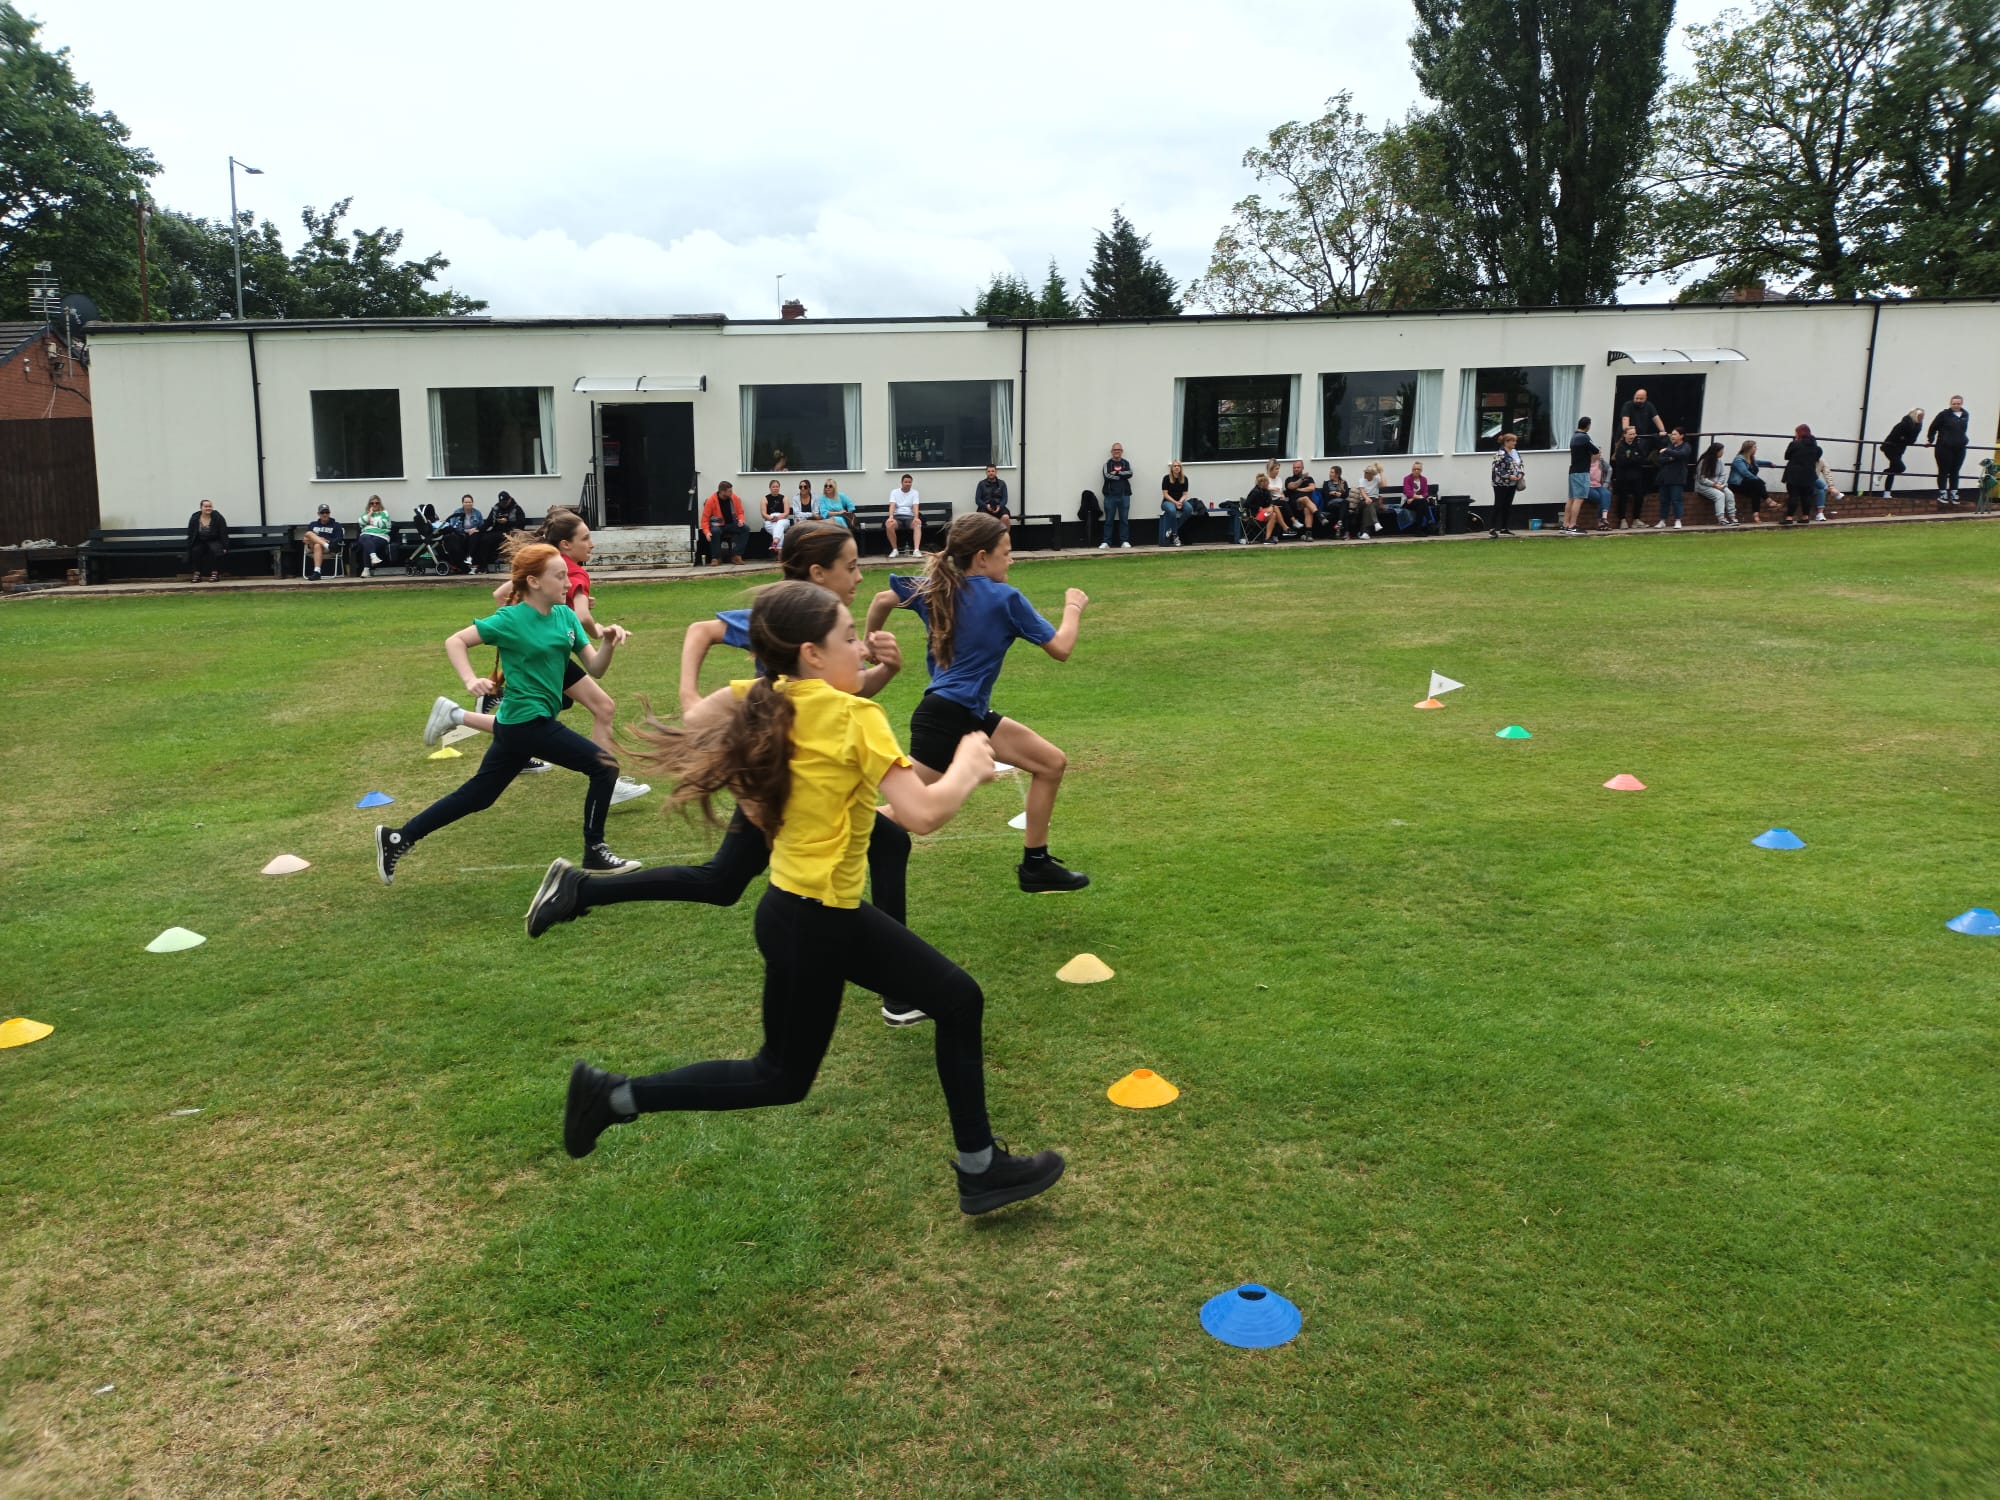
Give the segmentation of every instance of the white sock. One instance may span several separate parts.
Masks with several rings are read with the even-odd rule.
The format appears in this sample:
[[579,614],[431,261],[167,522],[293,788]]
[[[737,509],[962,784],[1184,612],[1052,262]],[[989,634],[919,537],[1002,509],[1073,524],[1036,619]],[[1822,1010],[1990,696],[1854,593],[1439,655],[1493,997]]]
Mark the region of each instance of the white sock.
[[994,1146],[990,1145],[976,1152],[960,1151],[957,1158],[957,1164],[959,1169],[969,1175],[979,1175],[991,1167],[994,1155]]
[[608,1095],[608,1101],[615,1114],[629,1117],[637,1114],[630,1081],[615,1086]]
[[466,710],[459,706],[454,705],[450,713],[450,720],[454,726],[462,726],[466,715]]

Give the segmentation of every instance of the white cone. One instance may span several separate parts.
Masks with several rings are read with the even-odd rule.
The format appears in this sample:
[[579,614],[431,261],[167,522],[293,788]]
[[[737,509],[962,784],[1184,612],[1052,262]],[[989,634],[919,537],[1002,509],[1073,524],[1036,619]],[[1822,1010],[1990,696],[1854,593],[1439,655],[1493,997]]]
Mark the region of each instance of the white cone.
[[262,868],[261,873],[268,876],[277,876],[300,872],[310,867],[309,862],[297,856],[287,853],[278,855]]

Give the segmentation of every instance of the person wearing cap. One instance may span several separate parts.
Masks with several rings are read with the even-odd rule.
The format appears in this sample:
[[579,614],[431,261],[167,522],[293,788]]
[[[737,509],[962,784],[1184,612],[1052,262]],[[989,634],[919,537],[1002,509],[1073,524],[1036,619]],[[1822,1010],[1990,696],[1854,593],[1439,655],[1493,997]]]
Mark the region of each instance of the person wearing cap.
[[326,554],[329,547],[337,549],[345,543],[345,531],[343,525],[333,519],[328,504],[322,503],[317,508],[316,518],[306,529],[303,540],[310,557],[309,580],[318,581],[322,579]]
[[730,481],[725,480],[718,483],[717,489],[704,501],[700,521],[700,530],[708,545],[707,549],[711,565],[741,560],[747,534],[744,511]]
[[496,558],[505,547],[509,533],[527,528],[528,519],[521,505],[505,490],[499,492],[495,502],[487,517],[487,530],[492,538],[493,553]]

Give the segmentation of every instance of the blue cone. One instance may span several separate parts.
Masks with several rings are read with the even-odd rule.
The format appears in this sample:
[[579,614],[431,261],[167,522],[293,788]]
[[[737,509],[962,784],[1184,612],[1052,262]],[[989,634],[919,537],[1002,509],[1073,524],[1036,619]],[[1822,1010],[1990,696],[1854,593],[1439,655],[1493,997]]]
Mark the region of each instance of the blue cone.
[[1963,934],[1987,936],[2000,936],[2000,918],[1993,910],[1984,908],[1972,908],[1946,924],[1949,929]]
[[392,797],[379,791],[370,791],[354,805],[359,809],[366,809],[389,805],[396,800]]
[[1233,1347],[1257,1349],[1274,1347],[1287,1343],[1301,1331],[1302,1317],[1296,1306],[1278,1294],[1258,1284],[1246,1284],[1209,1299],[1201,1308],[1200,1321],[1204,1330],[1218,1340]]
[[1787,829],[1773,827],[1752,840],[1754,845],[1761,848],[1773,850],[1797,850],[1805,847],[1804,841]]

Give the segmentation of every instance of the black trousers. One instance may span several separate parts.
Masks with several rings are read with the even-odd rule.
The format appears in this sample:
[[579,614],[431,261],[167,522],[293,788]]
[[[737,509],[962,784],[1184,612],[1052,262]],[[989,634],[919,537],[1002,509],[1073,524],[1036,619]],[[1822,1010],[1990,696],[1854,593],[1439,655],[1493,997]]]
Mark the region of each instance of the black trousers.
[[631,1080],[633,1101],[640,1112],[737,1110],[797,1103],[807,1096],[832,1038],[847,982],[852,982],[883,997],[895,1009],[920,1008],[933,1019],[936,1067],[959,1151],[978,1151],[992,1143],[983,1083],[983,993],[970,976],[907,929],[866,903],[852,909],[832,908],[770,886],[756,909],[755,936],[766,965],[762,998],[763,1045],[752,1059],[703,1062]]
[[189,548],[189,561],[191,569],[197,574],[218,571],[226,552],[225,544],[218,541],[198,541]]
[[[575,906],[579,914],[593,907],[637,901],[685,901],[724,907],[736,905],[751,882],[769,866],[770,848],[764,836],[739,809],[732,817],[714,856],[702,866],[666,866],[617,874],[585,876],[578,887]],[[868,850],[871,905],[899,924],[907,925],[907,867],[912,843],[906,830],[877,812]]]
[[1510,529],[1512,504],[1518,492],[1515,487],[1494,485],[1493,490],[1493,520],[1491,529],[1504,530]]
[[592,742],[562,725],[551,716],[520,723],[495,723],[492,740],[478,769],[469,780],[416,815],[398,830],[409,845],[460,819],[490,807],[534,757],[589,777],[584,807],[584,844],[586,849],[604,840],[605,819],[618,775],[617,764]]
[[1884,494],[1892,493],[1895,479],[1909,471],[1903,461],[1905,449],[1900,447],[1892,449],[1884,445],[1880,451],[1887,462],[1884,474]]
[[471,535],[457,529],[442,529],[439,534],[439,552],[445,562],[454,565],[470,564],[481,567],[490,566],[496,556],[501,539],[500,534],[484,529]]
[[1787,482],[1785,514],[1787,520],[1796,519],[1810,523],[1815,509],[1815,489],[1810,479],[1802,482]]
[[1628,517],[1635,522],[1642,519],[1644,502],[1643,479],[1614,484],[1614,504],[1613,513],[1614,521],[1622,521]]
[[1950,493],[1954,495],[1959,487],[1962,468],[1966,452],[1966,448],[1948,447],[1941,444],[1935,448],[1935,458],[1937,466],[1937,480],[1940,496]]

